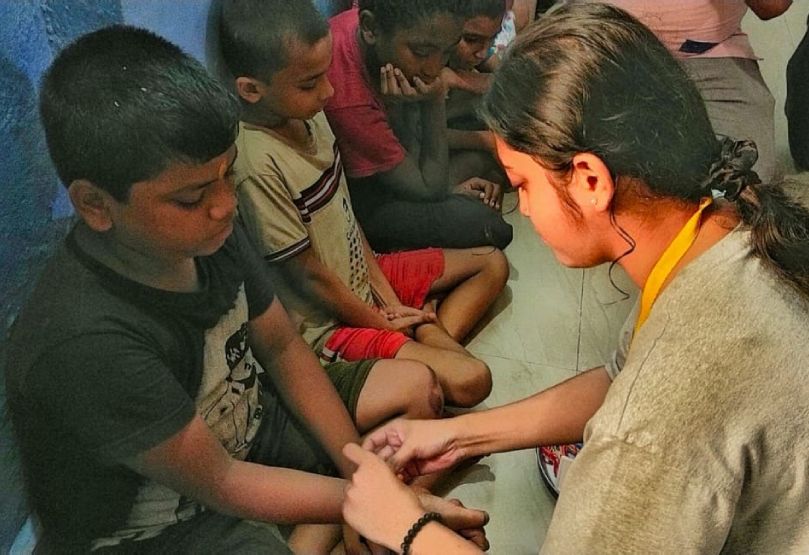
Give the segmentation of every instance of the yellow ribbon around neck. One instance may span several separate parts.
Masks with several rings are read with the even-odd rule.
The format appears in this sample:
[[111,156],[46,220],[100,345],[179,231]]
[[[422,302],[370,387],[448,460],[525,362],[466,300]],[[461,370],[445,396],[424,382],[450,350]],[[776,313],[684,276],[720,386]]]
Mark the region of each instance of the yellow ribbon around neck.
[[665,282],[673,270],[695,241],[701,225],[701,217],[704,211],[712,202],[712,198],[708,197],[702,200],[698,209],[679,232],[663,253],[651,271],[642,290],[640,311],[634,329],[635,335],[645,322]]

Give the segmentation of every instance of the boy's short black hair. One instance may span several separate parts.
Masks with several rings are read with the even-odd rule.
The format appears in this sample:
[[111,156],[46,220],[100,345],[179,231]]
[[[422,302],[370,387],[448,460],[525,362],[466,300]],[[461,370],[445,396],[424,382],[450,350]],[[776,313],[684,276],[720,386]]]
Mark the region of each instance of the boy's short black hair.
[[156,177],[172,163],[203,163],[225,152],[234,142],[238,129],[239,105],[235,98],[196,61],[173,44],[149,31],[127,26],[115,25],[84,35],[64,49],[57,57],[45,75],[40,94],[40,111],[50,154],[59,176],[66,186],[78,179],[87,179],[122,202],[127,201],[132,183]]
[[506,12],[506,4],[505,0],[466,0],[462,5],[462,13],[464,17],[469,19],[481,16],[484,16],[493,19],[502,18]]
[[466,16],[465,0],[359,0],[359,9],[372,11],[376,21],[382,31],[389,34],[394,33],[399,30],[412,28],[427,19],[440,14],[451,13],[461,18]]
[[219,30],[220,46],[224,62],[233,77],[250,77],[269,82],[274,73],[286,67],[289,60],[288,48],[292,40],[299,40],[311,46],[329,34],[329,24],[310,0],[222,0]]

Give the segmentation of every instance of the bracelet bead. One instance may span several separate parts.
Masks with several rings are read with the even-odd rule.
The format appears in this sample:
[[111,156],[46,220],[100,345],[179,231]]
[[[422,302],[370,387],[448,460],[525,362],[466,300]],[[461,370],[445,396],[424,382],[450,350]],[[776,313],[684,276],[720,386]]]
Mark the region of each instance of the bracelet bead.
[[407,533],[401,545],[401,551],[403,555],[409,555],[411,545],[417,535],[425,525],[432,521],[435,521],[441,523],[442,519],[440,513],[434,512],[428,512],[418,519],[411,527]]

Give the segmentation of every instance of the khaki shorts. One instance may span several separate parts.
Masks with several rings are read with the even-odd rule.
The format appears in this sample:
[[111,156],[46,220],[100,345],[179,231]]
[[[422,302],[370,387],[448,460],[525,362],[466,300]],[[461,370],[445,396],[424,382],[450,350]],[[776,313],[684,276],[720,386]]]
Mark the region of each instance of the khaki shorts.
[[[250,461],[270,466],[278,466],[327,475],[334,475],[335,471],[331,460],[316,440],[297,420],[288,410],[273,387],[269,386],[262,390],[262,423],[248,457]],[[325,366],[325,370],[352,418],[356,420],[356,411],[359,395],[365,384],[368,375],[377,360],[363,360],[354,362],[337,362]]]

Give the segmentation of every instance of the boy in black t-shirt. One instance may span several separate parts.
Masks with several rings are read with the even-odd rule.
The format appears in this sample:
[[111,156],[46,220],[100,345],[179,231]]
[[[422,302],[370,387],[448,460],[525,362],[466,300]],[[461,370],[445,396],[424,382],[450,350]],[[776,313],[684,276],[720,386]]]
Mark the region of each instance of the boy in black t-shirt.
[[[47,551],[102,549],[132,552],[289,552],[268,529],[247,523],[245,519],[287,523],[339,522],[344,480],[294,470],[325,472],[333,462],[344,477],[354,470],[340,449],[358,438],[351,417],[326,374],[286,317],[241,229],[234,229],[235,197],[228,173],[234,161],[238,103],[197,63],[171,44],[147,31],[117,26],[87,34],[61,53],[46,75],[41,93],[41,111],[50,153],[80,220],[48,267],[13,330],[6,379],[12,419],[20,445],[28,491],[43,531],[40,547]],[[456,511],[465,527],[481,525],[484,515],[428,497],[440,511]],[[347,391],[358,389],[373,360],[334,372],[350,382]]]

